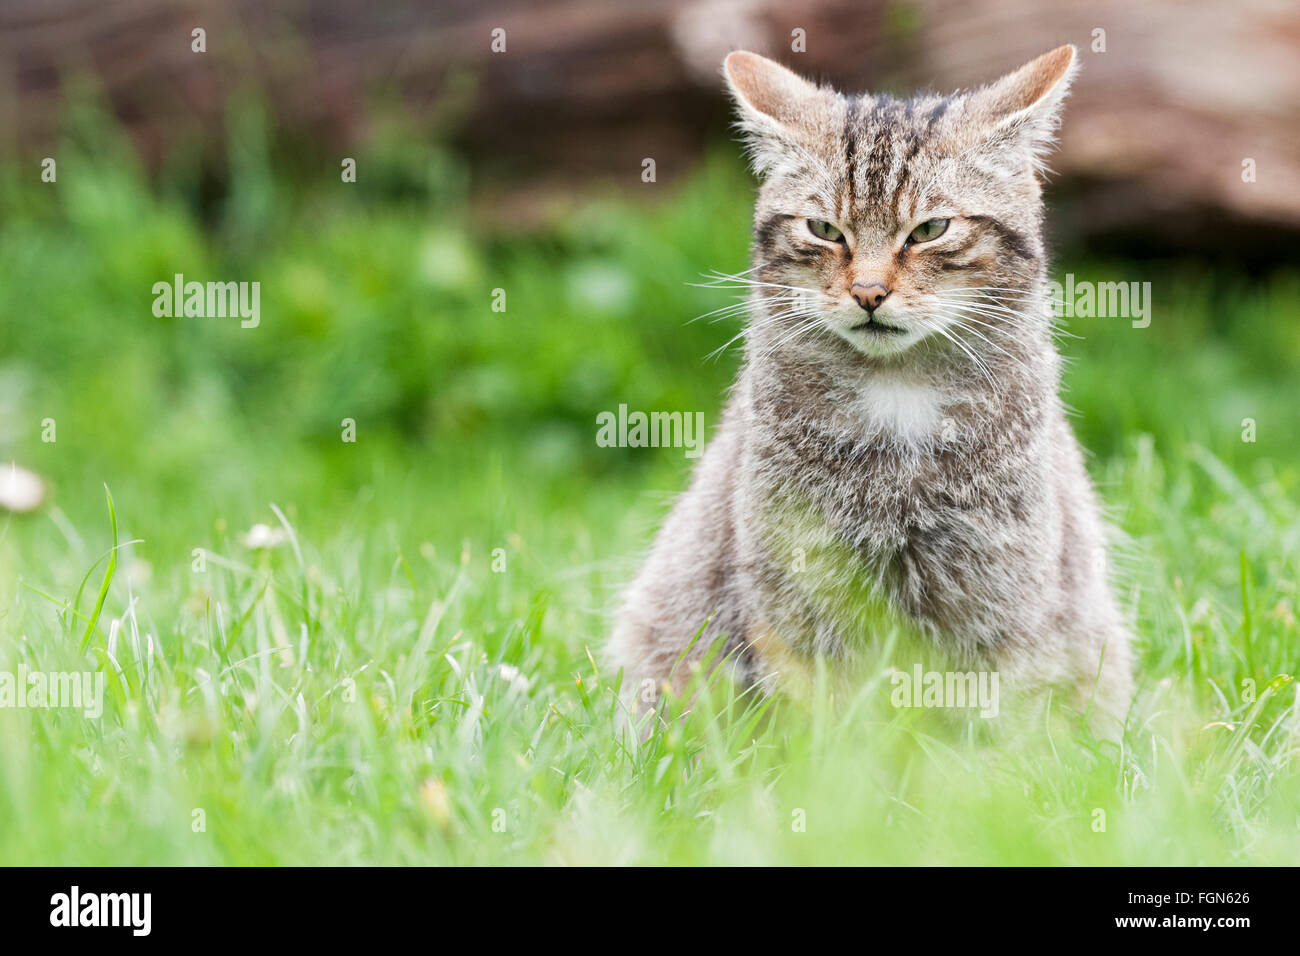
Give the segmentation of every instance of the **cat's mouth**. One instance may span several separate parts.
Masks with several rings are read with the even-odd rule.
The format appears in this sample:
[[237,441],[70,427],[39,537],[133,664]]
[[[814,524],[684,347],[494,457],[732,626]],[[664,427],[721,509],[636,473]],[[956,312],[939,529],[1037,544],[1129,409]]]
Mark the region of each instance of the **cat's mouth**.
[[867,321],[851,327],[850,331],[865,331],[870,333],[879,335],[904,334],[907,330],[883,323],[873,318],[869,318]]

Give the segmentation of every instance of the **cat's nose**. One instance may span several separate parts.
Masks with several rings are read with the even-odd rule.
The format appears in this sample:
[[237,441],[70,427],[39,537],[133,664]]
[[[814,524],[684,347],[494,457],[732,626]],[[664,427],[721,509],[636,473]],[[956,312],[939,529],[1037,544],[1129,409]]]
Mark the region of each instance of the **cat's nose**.
[[854,282],[851,287],[850,293],[859,306],[872,312],[888,297],[890,291],[883,283],[877,282],[868,283]]

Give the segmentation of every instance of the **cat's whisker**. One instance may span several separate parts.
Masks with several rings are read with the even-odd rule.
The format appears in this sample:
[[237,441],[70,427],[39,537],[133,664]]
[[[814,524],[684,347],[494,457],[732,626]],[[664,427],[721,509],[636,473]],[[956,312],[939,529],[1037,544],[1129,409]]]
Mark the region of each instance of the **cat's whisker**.
[[793,320],[798,322],[811,318],[819,317],[819,313],[799,308],[794,308],[775,313],[766,313],[757,318],[752,320],[733,337],[717,349],[705,356],[705,360],[719,356],[734,343],[755,331]]
[[706,318],[713,321],[717,321],[729,315],[743,313],[749,306],[749,302],[742,297],[741,301],[727,305],[699,315],[689,320],[686,324],[692,324]]
[[939,312],[955,320],[972,322],[1012,342],[1018,342],[1019,338],[1012,329],[1005,328],[996,323],[1006,322],[1007,317],[982,313],[974,313],[949,306],[947,307],[940,307]]
[[738,301],[695,317],[686,324],[690,324],[705,318],[710,318],[713,323],[734,315],[743,314],[751,310],[756,306],[765,307],[770,304],[792,303],[798,299],[792,294],[779,294],[766,296],[746,296],[738,297]]
[[949,341],[968,357],[975,368],[987,381],[993,394],[1000,396],[1001,392],[989,369],[970,348],[940,325],[931,325],[932,330]]
[[788,346],[807,333],[818,329],[823,324],[819,321],[810,321],[798,327],[783,339],[776,343],[762,354],[762,359],[767,359],[773,355],[781,348]]
[[1039,297],[1035,295],[1017,290],[983,289],[962,289],[960,290],[944,290],[935,294],[941,297],[948,297],[967,300],[975,300],[996,301],[1005,299],[1011,301],[1032,301]]
[[[939,310],[939,315],[951,324],[970,332],[988,344],[992,348],[1012,359],[1027,369],[1029,368],[1022,358],[1005,349],[971,326],[971,322],[985,330],[1003,335],[1011,343],[1019,342],[1019,338],[1009,330],[981,320],[960,307],[949,307]],[[985,317],[998,319],[997,315]]]
[[689,285],[700,288],[719,289],[750,289],[771,288],[791,291],[813,296],[821,294],[818,290],[809,288],[748,279],[732,276],[717,276],[715,281],[703,283],[686,283]]
[[[971,320],[955,315],[943,313],[937,313],[938,317],[942,319],[951,326],[970,332],[986,343],[988,347],[1018,361],[1019,357],[1014,353],[1004,348],[986,335],[979,329],[968,324]],[[980,327],[987,331],[997,331],[991,327],[979,322]],[[1014,338],[1008,337],[1008,343],[1014,343]]]
[[1015,308],[995,302],[981,299],[974,299],[951,296],[938,296],[941,304],[963,309],[992,318],[1001,316],[1009,320],[1022,320],[1027,316],[1024,308]]
[[[1009,312],[1003,311],[988,311],[982,308],[952,303],[944,303],[942,307],[958,310],[964,315],[979,316],[998,324],[988,326],[1012,338],[1016,338],[1012,332],[1003,328],[1002,324],[1014,326],[1024,319],[1023,313],[1013,310]],[[1052,336],[1075,338],[1082,338],[1064,329],[1058,322],[1053,321],[1048,325]]]
[[[944,294],[938,297],[954,301],[971,302],[993,305],[999,305],[1004,308],[1011,308],[1006,303],[1013,303],[1020,307],[1015,311],[1022,311],[1025,306],[1032,304],[1040,300],[1029,298],[1017,299],[1005,293],[981,293],[976,295],[954,295]],[[1050,305],[1053,300],[1044,298],[1043,302]]]
[[939,296],[939,302],[969,308],[987,309],[988,311],[1007,313],[1017,316],[1024,316],[1024,310],[1015,308],[990,301],[953,297]]
[[[1023,319],[1024,313],[1022,309],[1016,309],[993,302],[951,296],[948,291],[937,297],[944,303],[962,307],[972,304],[981,309],[992,309],[1009,319]],[[1082,339],[1082,337],[1064,327],[1058,307],[1062,305],[1061,300],[1047,299],[1046,304],[1053,309],[1050,325],[1051,334],[1058,338]],[[984,312],[985,317],[992,318],[998,317]]]
[[822,325],[823,317],[820,312],[809,312],[803,316],[799,317],[793,329],[779,338],[761,353],[760,358],[765,359],[772,355],[781,348],[794,341],[803,333]]
[[[1007,330],[980,320],[968,314],[950,309],[941,309],[936,313],[952,323],[964,326],[968,322],[973,323],[986,330],[1004,335],[1011,341],[1017,341],[1016,337]],[[991,340],[985,339],[995,347],[999,347]]]
[[740,339],[748,337],[754,329],[743,329],[734,336],[723,346],[710,352],[706,358],[715,358],[720,355],[727,349]]
[[1037,293],[1027,290],[1008,287],[966,287],[940,290],[939,295],[982,295],[995,294],[1000,296],[1030,298],[1034,297]]
[[1018,285],[995,284],[980,285],[982,286],[969,285],[953,288],[946,291],[994,290],[1017,293],[1031,294],[1035,291],[1033,286],[1041,277],[1037,272],[1018,272],[1009,274],[1012,279],[1022,280],[1022,284]]
[[[716,282],[735,282],[760,285],[777,285],[764,280],[750,277],[750,274],[763,267],[757,266],[739,273],[724,273],[718,270],[706,273],[701,273],[701,278],[708,280],[705,284],[710,286]],[[784,288],[799,288],[791,286],[780,286]]]
[[1021,357],[1001,347],[975,329],[967,325],[959,319],[949,316],[945,316],[951,327],[968,332],[982,341],[989,347],[1009,359],[1028,372],[1033,373],[1033,368]]
[[1014,311],[990,310],[979,306],[948,301],[941,301],[938,307],[943,310],[964,315],[976,316],[989,321],[991,327],[1004,334],[1011,335],[1023,324],[1023,315]]

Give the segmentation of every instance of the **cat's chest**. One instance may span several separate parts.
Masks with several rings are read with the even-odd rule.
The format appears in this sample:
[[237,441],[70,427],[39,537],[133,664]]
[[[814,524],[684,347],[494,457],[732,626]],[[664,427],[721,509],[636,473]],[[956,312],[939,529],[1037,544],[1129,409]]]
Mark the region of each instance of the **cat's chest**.
[[928,528],[955,503],[954,494],[962,483],[946,462],[929,451],[906,450],[878,435],[865,439],[824,437],[820,440],[777,444],[768,451],[768,466],[753,485],[759,513],[769,529],[787,524],[792,513],[798,516],[801,534],[812,537],[808,524],[848,545],[851,551],[885,558],[905,546],[916,532]]
[[929,382],[901,375],[876,374],[860,383],[848,397],[840,402],[840,414],[843,424],[862,443],[885,443],[902,451],[928,449],[945,440],[951,440],[954,424],[946,409],[951,400],[944,390]]
[[849,405],[841,405],[842,417],[835,428],[790,426],[788,422],[760,456],[765,465],[756,484],[762,514],[804,508],[830,531],[857,551],[886,557],[907,545],[917,535],[946,522],[953,511],[979,510],[987,495],[987,482],[972,468],[975,458],[961,440],[964,423],[951,418],[942,395],[931,389],[893,383],[861,391]]
[[777,401],[757,403],[753,433],[758,497],[765,508],[782,509],[802,499],[843,537],[857,545],[872,543],[872,550],[902,547],[915,529],[927,529],[948,510],[969,508],[987,492],[980,464],[984,450],[973,429],[975,418],[969,400],[914,372],[876,370],[856,381],[838,383],[835,387],[792,393]]

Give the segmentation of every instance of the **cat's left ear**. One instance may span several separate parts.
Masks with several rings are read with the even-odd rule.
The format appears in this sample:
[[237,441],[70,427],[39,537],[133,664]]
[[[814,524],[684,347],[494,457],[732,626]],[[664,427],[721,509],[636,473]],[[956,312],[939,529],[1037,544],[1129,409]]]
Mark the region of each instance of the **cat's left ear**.
[[800,152],[803,142],[829,120],[839,102],[833,92],[808,81],[781,65],[760,55],[745,51],[735,51],[724,59],[723,72],[738,109],[738,125],[744,133],[754,171],[761,176],[767,175],[783,161]]
[[1062,104],[1079,66],[1076,48],[1072,45],[1064,45],[1042,55],[995,82],[972,93],[967,107],[968,127],[975,134],[977,142],[1006,146],[1021,151],[1035,168],[1041,168],[1042,158],[1054,145]]

